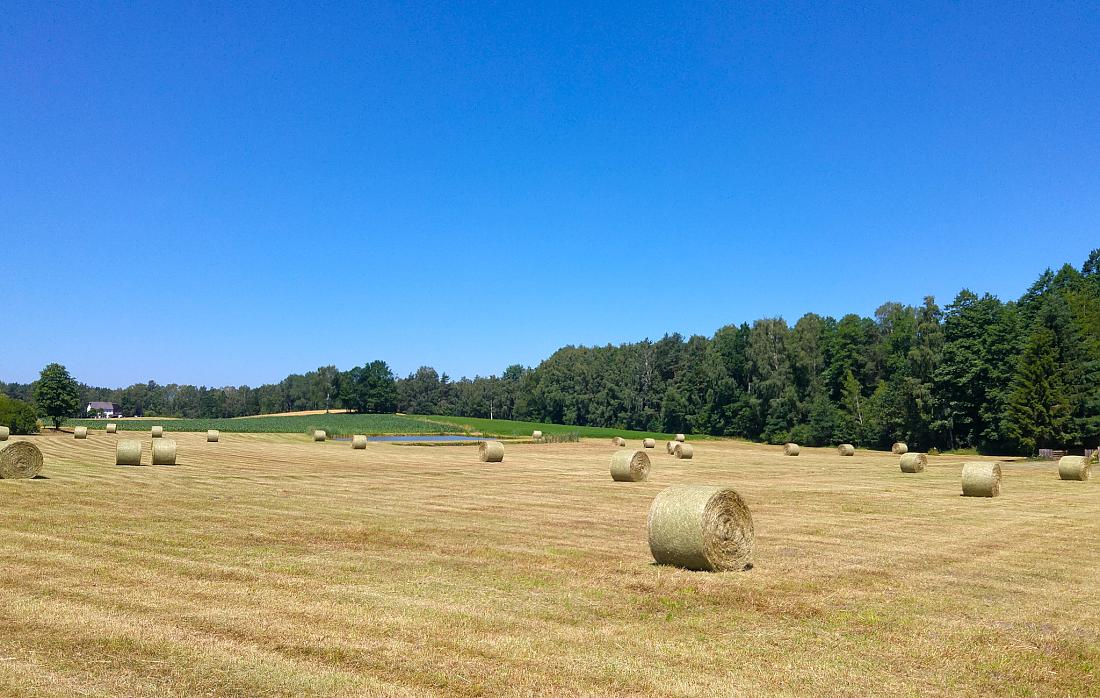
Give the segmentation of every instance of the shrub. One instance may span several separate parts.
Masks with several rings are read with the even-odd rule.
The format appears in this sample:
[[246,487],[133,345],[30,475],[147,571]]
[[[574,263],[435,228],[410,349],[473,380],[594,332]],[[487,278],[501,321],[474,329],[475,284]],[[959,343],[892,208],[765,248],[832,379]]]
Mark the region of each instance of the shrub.
[[25,402],[0,395],[0,425],[8,426],[12,434],[23,435],[35,433],[39,431],[37,416],[36,412],[32,406]]

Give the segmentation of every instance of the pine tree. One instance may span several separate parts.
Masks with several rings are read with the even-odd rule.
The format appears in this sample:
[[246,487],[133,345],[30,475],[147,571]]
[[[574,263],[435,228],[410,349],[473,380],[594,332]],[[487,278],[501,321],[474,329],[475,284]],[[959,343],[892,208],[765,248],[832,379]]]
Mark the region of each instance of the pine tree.
[[1033,454],[1037,448],[1064,445],[1072,442],[1076,435],[1073,418],[1073,411],[1062,374],[1059,369],[1055,333],[1040,324],[1028,339],[1009,398],[1006,426],[1007,435],[1017,443],[1022,450]]

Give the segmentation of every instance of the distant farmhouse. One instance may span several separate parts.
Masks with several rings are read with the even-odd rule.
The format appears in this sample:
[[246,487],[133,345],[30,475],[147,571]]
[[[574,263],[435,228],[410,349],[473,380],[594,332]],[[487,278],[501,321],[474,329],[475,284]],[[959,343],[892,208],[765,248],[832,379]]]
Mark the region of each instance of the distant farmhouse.
[[87,406],[86,411],[89,415],[98,418],[113,418],[122,416],[121,408],[117,405],[111,402],[90,402]]

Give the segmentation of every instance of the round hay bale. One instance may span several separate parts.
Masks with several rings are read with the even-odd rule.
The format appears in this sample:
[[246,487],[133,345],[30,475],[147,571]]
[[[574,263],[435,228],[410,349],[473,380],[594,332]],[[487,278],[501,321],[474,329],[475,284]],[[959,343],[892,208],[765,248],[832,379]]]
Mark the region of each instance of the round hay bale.
[[650,461],[648,455],[642,450],[623,450],[615,453],[611,459],[610,472],[613,480],[620,482],[637,482],[647,480],[650,468]]
[[647,438],[643,440],[643,447],[647,449],[655,448],[656,444],[655,439],[651,438]]
[[1081,481],[1088,480],[1091,475],[1091,466],[1083,456],[1071,456],[1067,455],[1060,458],[1058,465],[1059,477],[1063,480],[1072,480]]
[[613,445],[620,447],[627,445],[625,439],[621,437],[613,437]]
[[480,462],[502,462],[504,457],[504,447],[502,443],[498,441],[486,441],[480,443],[478,449],[478,454]]
[[32,478],[38,475],[42,469],[43,461],[42,453],[35,444],[25,441],[14,441],[0,448],[0,479],[23,479]]
[[164,439],[152,443],[152,465],[176,465],[176,460],[177,450],[175,441],[170,439]]
[[855,456],[855,447],[851,444],[842,444],[837,447],[838,455],[845,456]]
[[677,443],[673,451],[674,456],[679,459],[693,459],[693,446],[685,443]]
[[88,428],[83,426],[79,426],[74,428],[74,439],[87,439],[88,435]]
[[742,498],[732,488],[694,485],[677,485],[664,490],[654,498],[648,517],[648,536],[651,553],[658,564],[673,565],[691,570],[710,571],[735,571],[751,569],[755,537],[751,513]]
[[1000,495],[1001,475],[1001,468],[999,463],[981,462],[964,462],[962,470],[962,490],[963,496],[978,497],[995,497]]
[[323,430],[315,430],[313,433],[313,442],[322,442],[326,441],[327,433]]
[[788,443],[784,445],[784,455],[789,456],[798,456],[800,452],[800,448],[798,444],[792,443]]
[[902,472],[909,473],[918,473],[923,471],[927,463],[927,458],[925,454],[921,453],[904,453],[900,459],[900,467]]
[[208,443],[216,443],[220,441],[220,431],[213,429],[208,430],[206,435],[206,439]]
[[6,426],[0,426],[0,441],[7,441],[9,437],[10,433],[10,428]]
[[120,439],[116,445],[116,465],[128,465],[137,466],[141,465],[142,445],[140,440]]
[[105,429],[105,433],[112,434],[117,433],[117,424],[113,423],[108,423]]
[[162,426],[153,426],[151,429],[151,438],[163,438],[164,430]]
[[353,435],[351,445],[353,449],[361,450],[366,448],[368,440],[366,435]]
[[678,442],[685,442],[686,438],[685,434],[679,433],[675,435],[674,440]]
[[671,455],[674,451],[675,444],[678,442],[674,441],[667,441],[666,444],[666,452]]
[[539,430],[536,430],[532,432],[532,438],[536,440],[542,439],[543,437],[543,432]]
[[907,445],[903,442],[895,442],[891,448],[891,452],[896,455],[903,455],[907,453],[908,449]]

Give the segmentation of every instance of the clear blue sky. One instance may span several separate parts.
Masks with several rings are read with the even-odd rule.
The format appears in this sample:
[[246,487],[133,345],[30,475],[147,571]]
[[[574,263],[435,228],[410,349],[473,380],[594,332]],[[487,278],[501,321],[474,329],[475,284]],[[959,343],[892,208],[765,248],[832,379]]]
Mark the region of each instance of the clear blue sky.
[[114,387],[141,381],[255,385],[331,363],[343,369],[382,357],[401,375],[425,363],[454,376],[497,373],[510,363],[535,364],[561,345],[632,341],[673,331],[711,335],[719,326],[775,315],[870,313],[886,299],[917,304],[926,293],[946,304],[962,286],[1015,299],[1045,267],[1081,263],[1100,237],[1100,3],[908,3],[854,4],[630,3],[355,3],[289,8],[257,3],[4,4],[0,37],[0,380],[30,381],[48,361],[62,361],[81,381]]

